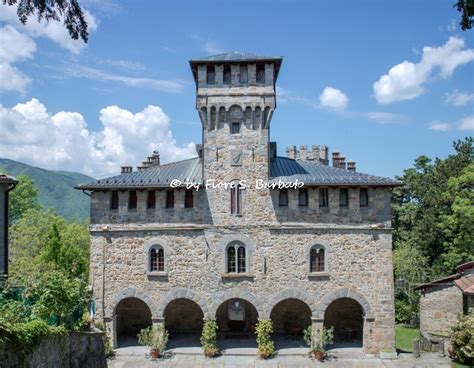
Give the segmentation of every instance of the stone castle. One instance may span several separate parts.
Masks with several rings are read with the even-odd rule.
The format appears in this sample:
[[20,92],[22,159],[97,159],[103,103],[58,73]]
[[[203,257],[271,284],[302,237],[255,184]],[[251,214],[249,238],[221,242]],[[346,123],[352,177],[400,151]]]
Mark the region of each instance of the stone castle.
[[347,162],[339,152],[333,152],[331,166],[327,146],[287,148],[287,157],[277,156],[276,143],[270,141],[270,125],[276,105],[276,83],[283,58],[241,53],[230,53],[189,61],[196,86],[196,106],[202,125],[202,144],[196,146],[196,158],[161,165],[158,151],[153,153],[137,170],[124,166],[120,175],[77,186],[91,195],[91,281],[98,319],[105,322],[107,331],[115,346],[128,335],[133,336],[146,325],[163,323],[173,336],[199,334],[204,319],[217,319],[220,337],[226,338],[235,334],[252,336],[258,319],[272,319],[276,334],[301,336],[303,329],[312,324],[314,336],[324,327],[335,326],[335,344],[359,345],[368,353],[394,347],[394,298],[390,201],[392,188],[400,184],[394,180],[356,172],[355,162]]

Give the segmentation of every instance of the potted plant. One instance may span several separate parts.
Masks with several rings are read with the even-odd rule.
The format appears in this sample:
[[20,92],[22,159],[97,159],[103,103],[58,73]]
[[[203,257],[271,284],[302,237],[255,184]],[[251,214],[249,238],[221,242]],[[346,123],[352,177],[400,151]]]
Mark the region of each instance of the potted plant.
[[313,339],[312,329],[309,325],[304,331],[304,339],[307,344],[311,347],[311,354],[319,361],[323,361],[326,355],[326,351],[325,350],[327,345],[333,342],[334,331],[334,327],[327,328],[323,328],[316,343]]
[[263,359],[267,359],[274,354],[274,344],[271,339],[271,335],[273,331],[273,325],[271,320],[259,320],[255,328],[256,334],[256,339],[258,347],[260,357]]
[[217,333],[218,327],[216,321],[212,319],[209,319],[204,321],[203,327],[200,340],[205,356],[211,358],[215,356],[220,352],[217,346]]
[[165,351],[168,340],[168,333],[163,325],[159,324],[141,330],[137,336],[138,338],[138,342],[142,345],[150,347],[150,354],[152,359],[157,359],[161,353]]

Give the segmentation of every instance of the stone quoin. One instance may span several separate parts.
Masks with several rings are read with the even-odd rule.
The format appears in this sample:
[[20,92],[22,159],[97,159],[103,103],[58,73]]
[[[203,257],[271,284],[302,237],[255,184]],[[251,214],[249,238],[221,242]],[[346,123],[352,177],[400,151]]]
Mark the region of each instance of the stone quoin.
[[[392,188],[400,184],[395,180],[357,172],[355,163],[333,150],[331,165],[328,147],[316,145],[287,148],[285,157],[278,156],[276,142],[270,142],[270,125],[276,105],[276,84],[283,58],[234,52],[190,61],[192,75],[196,84],[196,108],[202,124],[202,144],[196,145],[196,158],[162,165],[157,150],[134,171],[127,166],[120,175],[77,186],[91,195],[91,262],[90,277],[98,320],[104,320],[114,347],[127,335],[136,335],[139,329],[153,323],[163,323],[173,336],[200,333],[203,319],[216,318],[220,334],[252,334],[258,319],[272,319],[275,333],[301,335],[304,328],[312,324],[315,337],[323,327],[335,326],[335,343],[355,344],[372,353],[394,348],[394,298],[390,201]],[[205,186],[208,180],[218,183],[236,183],[244,179],[249,186]],[[296,183],[303,185],[284,187],[277,183]],[[255,183],[275,184],[256,188]]]

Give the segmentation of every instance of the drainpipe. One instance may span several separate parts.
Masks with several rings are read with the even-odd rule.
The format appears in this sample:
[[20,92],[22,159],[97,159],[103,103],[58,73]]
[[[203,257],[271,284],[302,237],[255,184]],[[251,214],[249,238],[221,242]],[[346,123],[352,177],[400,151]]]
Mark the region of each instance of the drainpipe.
[[8,263],[9,245],[8,247],[9,236],[8,232],[9,228],[9,192],[14,189],[17,184],[18,183],[11,183],[8,189],[6,190],[5,195],[5,200],[4,217],[5,221],[4,242],[4,263],[5,267],[4,272],[5,281],[7,280],[8,276],[9,265]]

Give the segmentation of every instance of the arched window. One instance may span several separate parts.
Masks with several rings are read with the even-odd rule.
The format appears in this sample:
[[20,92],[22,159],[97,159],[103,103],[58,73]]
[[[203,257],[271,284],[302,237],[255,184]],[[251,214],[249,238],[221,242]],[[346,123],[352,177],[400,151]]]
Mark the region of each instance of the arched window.
[[245,273],[247,269],[246,249],[244,244],[240,242],[233,242],[228,245],[227,250],[227,273]]
[[261,121],[261,117],[262,113],[261,114],[261,109],[258,105],[255,109],[254,116],[254,130],[256,130],[260,128]]
[[311,248],[310,253],[310,271],[311,273],[316,272],[324,272],[326,271],[325,266],[325,248],[319,245]]
[[160,246],[153,246],[150,251],[150,267],[149,271],[154,272],[164,272],[164,251],[162,247]]

